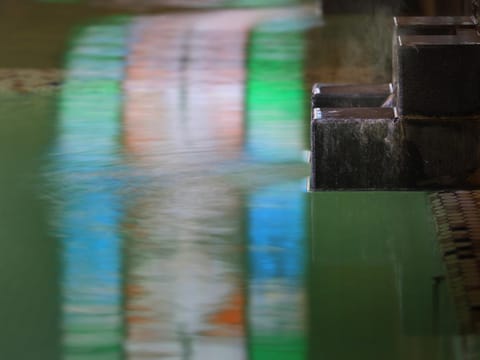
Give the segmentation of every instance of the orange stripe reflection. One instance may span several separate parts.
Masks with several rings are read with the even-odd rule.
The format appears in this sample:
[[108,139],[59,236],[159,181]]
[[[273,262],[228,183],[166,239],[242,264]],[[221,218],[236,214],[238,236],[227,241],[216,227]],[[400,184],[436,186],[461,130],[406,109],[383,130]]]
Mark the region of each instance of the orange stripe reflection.
[[[161,169],[162,175],[184,167],[215,165],[222,161],[240,158],[243,152],[246,48],[249,32],[254,25],[266,17],[276,16],[280,11],[266,10],[241,10],[179,15],[142,16],[135,21],[125,82],[124,129],[124,145],[136,164],[151,170]],[[128,250],[137,256],[128,276],[133,285],[128,288],[127,308],[129,356],[159,358],[161,354],[181,354],[194,345],[199,358],[214,348],[230,360],[245,359],[244,334],[244,297],[240,283],[241,271],[224,260],[201,241],[206,216],[214,217],[219,221],[225,219],[227,233],[232,231],[232,219],[238,219],[240,197],[224,183],[205,184],[205,180],[188,187],[175,186],[165,189],[155,189],[155,197],[138,199],[135,208],[138,224],[124,228],[136,239]],[[165,247],[169,249],[159,258],[149,255],[151,251],[159,251]],[[217,197],[207,196],[213,187]],[[158,234],[168,234],[168,239],[160,238]],[[147,314],[153,321],[146,323]],[[225,247],[235,246],[226,242]]]

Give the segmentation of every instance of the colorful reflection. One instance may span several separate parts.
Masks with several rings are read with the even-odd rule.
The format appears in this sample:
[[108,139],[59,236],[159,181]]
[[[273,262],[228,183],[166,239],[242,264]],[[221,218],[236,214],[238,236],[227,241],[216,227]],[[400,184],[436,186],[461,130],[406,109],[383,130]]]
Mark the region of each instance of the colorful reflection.
[[186,166],[200,168],[239,157],[243,140],[243,111],[245,72],[244,65],[244,53],[248,37],[248,29],[259,19],[265,16],[264,12],[253,13],[249,11],[224,11],[210,14],[148,17],[139,18],[133,30],[132,53],[125,86],[127,99],[125,110],[126,146],[139,162],[157,156],[157,161],[177,167]]
[[250,360],[268,359],[296,360],[306,359],[307,346],[306,335],[306,301],[305,297],[306,249],[306,226],[305,222],[306,204],[306,195],[303,190],[305,183],[297,182],[270,186],[250,195],[249,200],[248,230],[249,246],[248,254],[250,271],[248,316],[249,322],[249,344]]
[[[62,308],[63,358],[68,359],[217,359],[394,358],[423,359],[461,358],[460,346],[474,347],[476,339],[448,339],[451,318],[445,288],[432,281],[431,275],[439,273],[437,257],[428,240],[432,235],[423,195],[399,194],[314,194],[311,282],[307,349],[305,282],[307,197],[295,171],[291,183],[275,176],[299,161],[306,129],[303,84],[303,27],[309,25],[310,19],[286,20],[256,24],[273,17],[291,15],[294,9],[144,16],[130,24],[128,19],[114,19],[84,27],[74,39],[68,56],[66,80],[58,109],[60,134],[53,158],[55,165],[51,174],[58,194],[56,226],[62,240]],[[11,192],[6,211],[6,236],[19,240],[19,232],[30,238],[32,227],[23,234],[21,212],[34,205],[30,194]],[[21,319],[6,316],[5,330],[24,338],[25,353],[43,344],[56,357],[55,339],[40,336]],[[16,246],[4,247],[10,262],[32,252]],[[39,299],[56,286],[42,278],[33,291]],[[244,180],[224,175],[239,164],[251,171]],[[40,306],[55,333],[54,309]],[[19,297],[18,309],[33,307]],[[12,287],[6,282],[7,289],[25,289],[27,283]],[[286,165],[271,175],[273,164]],[[267,172],[261,185],[254,181]],[[32,228],[41,234],[43,224]],[[236,162],[247,154],[250,161]],[[40,272],[56,271],[45,266]],[[24,97],[12,106],[23,105]],[[13,248],[21,255],[11,257]],[[36,119],[24,113],[20,118]]]
[[118,192],[121,182],[116,174],[120,161],[118,143],[122,97],[121,88],[125,58],[125,48],[129,20],[122,18],[113,18],[97,24],[82,28],[71,42],[66,61],[66,80],[62,91],[58,109],[59,123],[59,138],[52,157],[59,196],[58,211],[58,230],[62,238],[63,281],[63,353],[65,359],[119,359],[123,358],[122,273],[122,240],[118,230],[122,217],[122,202]]
[[124,120],[125,132],[124,137],[131,165],[146,177],[147,184],[130,208],[136,220],[127,230],[130,239],[129,252],[130,263],[127,282],[128,356],[133,359],[140,358],[156,359],[162,356],[174,358],[208,359],[212,358],[245,359],[244,292],[242,284],[241,227],[241,193],[214,172],[223,163],[242,158],[244,86],[245,80],[244,57],[250,28],[267,14],[263,12],[223,11],[208,14],[141,17],[135,20],[125,88],[126,99]]
[[295,18],[287,20],[279,20],[267,22],[257,27],[252,34],[249,50],[250,55],[248,63],[248,83],[246,103],[248,107],[246,122],[247,133],[246,144],[247,153],[252,160],[269,163],[299,162],[302,157],[302,152],[305,148],[305,125],[308,121],[307,117],[308,107],[306,100],[308,96],[305,90],[303,64],[306,45],[304,37],[304,27],[312,23],[313,18]]
[[[306,198],[304,182],[297,180],[263,187],[248,196],[248,220],[249,304],[248,308],[249,330],[249,352],[251,360],[270,359],[306,359],[307,347],[305,323],[306,301],[305,296],[306,254]],[[248,107],[246,149],[247,155],[252,161],[271,164],[283,164],[301,161],[302,151],[305,147],[303,134],[308,107],[305,103],[307,95],[304,89],[304,29],[312,19],[301,17],[267,22],[254,29],[249,47],[247,103]]]
[[[262,26],[260,32],[271,33],[272,38],[285,35],[287,40],[275,44],[285,49],[266,66],[285,66],[293,77],[289,82],[274,83],[269,75],[263,86],[255,75],[246,83],[245,55],[251,29],[266,19],[287,15],[288,11],[223,11],[212,13],[137,17],[131,22],[127,19],[116,19],[84,27],[73,41],[67,63],[67,78],[59,108],[60,134],[56,157],[56,169],[61,175],[60,229],[64,239],[64,352],[66,358],[155,359],[162,357],[202,359],[213,358],[245,359],[271,356],[274,347],[289,351],[295,359],[303,358],[305,353],[304,318],[304,193],[298,182],[269,186],[248,195],[248,238],[255,245],[248,252],[252,280],[245,293],[244,258],[242,251],[245,192],[219,175],[218,168],[245,158],[244,146],[261,133],[253,130],[272,117],[258,102],[254,119],[244,113],[244,105],[253,88],[269,86],[278,95],[277,87],[292,86],[295,94],[286,98],[296,110],[270,104],[269,110],[279,113],[288,110],[289,116],[278,122],[280,135],[267,138],[266,146],[281,151],[277,143],[289,132],[296,146],[285,146],[284,162],[299,158],[302,146],[302,109],[296,96],[304,96],[297,82],[303,83],[300,51],[296,60],[287,55],[301,38],[301,30],[291,21],[287,27],[275,25]],[[262,152],[249,151],[254,162],[276,162]],[[126,161],[133,183],[126,184],[122,170]],[[126,259],[122,259],[122,235],[127,238]],[[250,347],[246,346],[246,321],[249,325]],[[284,312],[289,306],[298,309],[285,316]],[[272,246],[282,250],[277,253],[269,251]],[[283,218],[280,232],[276,221]],[[245,134],[245,117],[249,123]],[[118,120],[123,117],[123,129]]]

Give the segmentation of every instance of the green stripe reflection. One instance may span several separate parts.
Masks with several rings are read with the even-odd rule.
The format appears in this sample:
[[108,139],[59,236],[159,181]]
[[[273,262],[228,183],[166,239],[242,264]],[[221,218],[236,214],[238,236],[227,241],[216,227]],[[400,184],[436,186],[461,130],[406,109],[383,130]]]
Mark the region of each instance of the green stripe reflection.
[[315,23],[315,18],[294,18],[268,22],[259,26],[253,31],[250,42],[248,63],[247,104],[246,126],[247,136],[246,150],[249,157],[256,161],[271,163],[297,162],[302,160],[302,152],[305,148],[305,133],[308,114],[307,95],[304,82],[304,58],[306,50],[305,29]]
[[122,241],[118,230],[123,217],[121,197],[117,192],[122,183],[111,171],[121,166],[119,137],[121,130],[122,90],[129,23],[129,18],[110,18],[99,23],[84,27],[73,37],[66,59],[66,80],[62,90],[59,106],[59,137],[54,160],[59,179],[59,231],[62,235],[62,248],[63,272],[62,277],[63,299],[63,358],[67,360],[118,360],[123,358],[122,271]]
[[[249,352],[251,360],[273,359],[280,360],[305,360],[307,355],[307,344],[305,310],[305,247],[306,225],[303,220],[306,207],[304,194],[300,182],[275,184],[251,194],[249,198],[249,269],[248,320]],[[268,164],[296,163],[302,161],[302,153],[305,147],[305,126],[308,122],[308,107],[304,81],[305,29],[315,22],[311,17],[296,17],[272,21],[258,25],[252,33],[249,47],[246,122],[246,151],[248,158],[256,162]]]

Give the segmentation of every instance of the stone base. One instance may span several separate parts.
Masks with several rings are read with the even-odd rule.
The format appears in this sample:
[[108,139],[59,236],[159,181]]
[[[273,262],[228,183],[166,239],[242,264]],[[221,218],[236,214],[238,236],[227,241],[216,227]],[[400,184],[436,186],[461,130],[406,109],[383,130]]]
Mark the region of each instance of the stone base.
[[312,140],[312,169],[311,190],[372,189],[405,189],[416,190],[439,189],[470,189],[480,187],[480,120],[470,119],[397,119],[392,108],[345,108],[341,109],[315,109],[311,126]]
[[[480,186],[480,65],[480,36],[476,31],[470,18],[462,17],[419,17],[407,18],[397,17],[395,21],[395,33],[393,41],[393,86],[337,86],[316,85],[313,90],[312,149],[312,173],[311,186],[313,190],[324,189],[470,189]],[[381,103],[388,96],[388,101]]]
[[312,142],[312,174],[310,186],[312,190],[329,189],[384,189],[405,187],[408,182],[408,176],[403,172],[404,167],[403,150],[401,146],[401,130],[392,108],[345,108],[341,109],[329,109],[322,111],[316,108],[311,126]]

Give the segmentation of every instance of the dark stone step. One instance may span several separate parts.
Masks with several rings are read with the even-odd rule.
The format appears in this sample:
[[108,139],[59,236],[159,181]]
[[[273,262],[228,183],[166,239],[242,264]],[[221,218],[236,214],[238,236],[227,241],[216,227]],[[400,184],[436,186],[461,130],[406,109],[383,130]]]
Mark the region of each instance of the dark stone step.
[[367,85],[333,84],[317,84],[313,87],[312,102],[312,107],[314,108],[367,107],[381,107],[392,93],[392,85],[390,84]]

